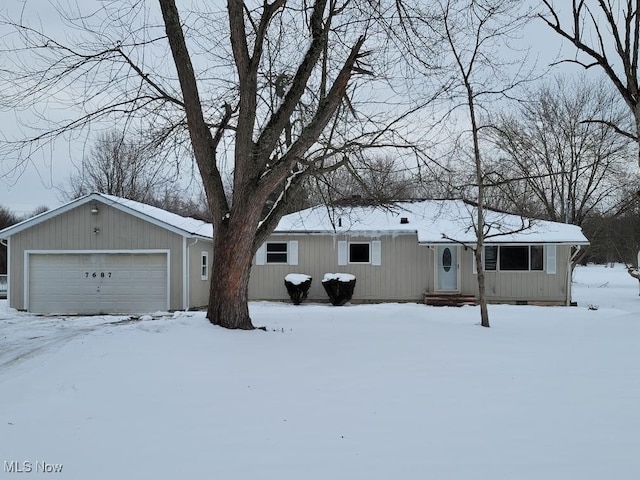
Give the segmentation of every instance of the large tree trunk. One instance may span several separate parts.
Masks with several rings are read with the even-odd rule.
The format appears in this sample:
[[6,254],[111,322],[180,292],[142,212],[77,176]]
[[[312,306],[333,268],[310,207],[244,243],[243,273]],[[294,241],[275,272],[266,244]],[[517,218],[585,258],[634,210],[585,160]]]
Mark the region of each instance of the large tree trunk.
[[[220,222],[214,233],[214,246],[208,310],[207,317],[212,324],[227,328],[249,330],[254,328],[249,315],[248,302],[248,285],[254,252],[252,241],[256,234],[247,235],[246,228],[249,228],[249,220],[245,228],[239,228],[237,222],[229,227],[228,222]],[[254,231],[257,227],[257,222],[255,222]]]
[[250,319],[248,304],[248,287],[252,263],[256,248],[256,236],[264,202],[262,198],[250,197],[251,188],[237,190],[237,202],[228,213],[215,224],[213,238],[213,254],[209,301],[207,317],[212,324],[232,329],[250,330],[255,328]]

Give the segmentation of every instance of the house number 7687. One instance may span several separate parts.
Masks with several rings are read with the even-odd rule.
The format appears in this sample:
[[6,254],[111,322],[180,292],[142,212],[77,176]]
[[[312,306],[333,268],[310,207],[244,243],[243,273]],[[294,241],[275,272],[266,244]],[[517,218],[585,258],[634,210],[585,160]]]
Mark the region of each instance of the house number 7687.
[[89,273],[91,272],[85,272],[85,278],[90,278],[88,277],[96,278],[100,277],[101,278],[111,278],[112,274],[111,272],[95,272]]

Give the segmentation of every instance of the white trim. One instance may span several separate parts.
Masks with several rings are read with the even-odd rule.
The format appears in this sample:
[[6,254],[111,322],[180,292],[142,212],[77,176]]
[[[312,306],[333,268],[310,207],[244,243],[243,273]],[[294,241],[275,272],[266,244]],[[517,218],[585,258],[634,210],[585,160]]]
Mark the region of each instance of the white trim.
[[8,238],[6,242],[7,256],[7,305],[12,309],[11,298],[11,250],[10,246],[12,241]]
[[23,293],[24,297],[23,306],[24,310],[29,311],[29,261],[30,255],[64,255],[68,254],[72,255],[87,254],[144,254],[148,255],[153,254],[166,254],[167,276],[166,305],[166,309],[170,311],[170,294],[171,282],[170,257],[171,253],[169,249],[139,249],[135,250],[129,249],[122,250],[24,250],[24,288]]
[[[183,276],[182,287],[183,293],[182,297],[183,309],[186,310],[188,309],[189,287],[189,248],[190,246],[187,241],[187,237],[183,237]],[[195,244],[198,240],[196,240]]]
[[28,312],[29,306],[29,274],[28,276],[29,268],[29,251],[25,250],[23,253],[24,256],[23,265],[24,270],[23,275],[23,309]]
[[165,249],[166,253],[167,275],[167,280],[166,301],[167,299],[166,306],[167,310],[171,310],[171,263],[170,259],[171,253],[169,249]]
[[[200,257],[200,276],[201,280],[205,281],[209,279],[209,270],[210,266],[209,261],[209,257],[208,252],[204,251],[202,251]],[[205,271],[204,275],[203,272],[203,266],[205,270]]]

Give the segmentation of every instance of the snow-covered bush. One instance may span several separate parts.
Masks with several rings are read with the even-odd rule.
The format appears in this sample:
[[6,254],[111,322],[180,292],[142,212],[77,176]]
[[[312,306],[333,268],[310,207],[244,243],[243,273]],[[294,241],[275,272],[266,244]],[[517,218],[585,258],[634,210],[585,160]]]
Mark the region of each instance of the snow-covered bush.
[[331,303],[335,306],[340,306],[350,301],[353,295],[356,282],[356,278],[354,275],[343,273],[326,273],[322,281],[323,286],[329,297]]
[[284,281],[287,291],[294,305],[298,305],[307,298],[309,288],[310,288],[312,277],[305,274],[291,273],[286,275]]

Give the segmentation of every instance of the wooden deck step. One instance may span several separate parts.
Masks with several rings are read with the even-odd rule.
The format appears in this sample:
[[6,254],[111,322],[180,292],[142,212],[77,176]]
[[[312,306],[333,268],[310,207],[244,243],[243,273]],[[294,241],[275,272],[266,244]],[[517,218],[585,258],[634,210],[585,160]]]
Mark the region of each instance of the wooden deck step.
[[452,306],[475,305],[477,304],[477,300],[475,296],[471,295],[436,293],[425,293],[424,300],[425,304],[433,306]]

